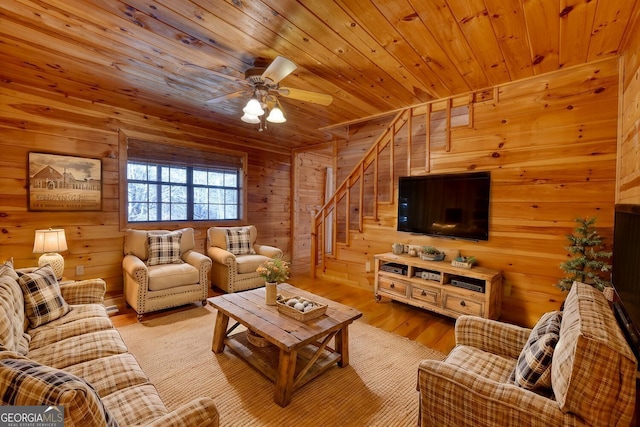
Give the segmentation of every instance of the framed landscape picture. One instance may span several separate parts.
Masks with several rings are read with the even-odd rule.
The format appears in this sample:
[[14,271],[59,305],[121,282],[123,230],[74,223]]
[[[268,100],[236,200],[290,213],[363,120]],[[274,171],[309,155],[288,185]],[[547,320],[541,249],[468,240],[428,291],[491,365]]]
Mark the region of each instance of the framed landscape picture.
[[28,203],[29,210],[34,211],[98,211],[102,209],[102,179],[101,160],[97,159],[53,154],[30,152],[28,160],[28,178],[29,182]]

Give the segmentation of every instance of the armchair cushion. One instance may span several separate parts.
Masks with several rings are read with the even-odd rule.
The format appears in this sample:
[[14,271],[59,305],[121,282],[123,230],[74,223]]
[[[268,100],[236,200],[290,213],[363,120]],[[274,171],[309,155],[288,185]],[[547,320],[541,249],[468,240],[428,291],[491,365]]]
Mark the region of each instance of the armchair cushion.
[[495,383],[508,383],[509,377],[515,366],[515,360],[507,358],[468,346],[458,345],[452,350],[447,358],[447,363],[459,368],[460,372],[472,373]]
[[19,275],[18,281],[23,291],[25,302],[26,315],[31,323],[31,327],[34,328],[62,317],[70,311],[70,307],[63,298],[54,272],[51,266],[46,265],[30,273]]
[[247,255],[236,259],[237,265],[237,272],[240,274],[255,273],[257,269],[261,264],[270,259],[271,258],[256,254],[254,255]]
[[241,255],[254,254],[256,253],[253,248],[251,236],[250,232],[248,228],[229,228],[225,230],[226,232],[226,246],[228,251],[235,255]]
[[[149,256],[148,249],[148,244],[147,235],[160,235],[170,233],[172,231],[164,230],[152,230],[148,231],[144,230],[140,230],[128,229],[125,234],[124,251],[124,255],[134,255],[141,260],[146,262]],[[176,231],[181,232],[180,253],[183,254],[195,248],[195,236],[193,228],[184,228]]]
[[150,267],[148,273],[149,280],[148,287],[150,291],[156,291],[174,288],[179,286],[195,284],[199,282],[199,270],[190,264],[184,263],[178,265],[174,264],[168,265],[158,265]]
[[516,384],[526,389],[531,390],[542,387],[547,388],[551,388],[551,363],[554,350],[559,338],[560,328],[562,313],[558,311],[547,313],[541,318],[531,332],[530,336],[519,357],[513,375],[513,379]]
[[182,233],[179,231],[163,234],[151,234],[147,235],[148,249],[149,258],[147,260],[147,265],[152,266],[162,264],[175,264],[182,263],[180,250]]

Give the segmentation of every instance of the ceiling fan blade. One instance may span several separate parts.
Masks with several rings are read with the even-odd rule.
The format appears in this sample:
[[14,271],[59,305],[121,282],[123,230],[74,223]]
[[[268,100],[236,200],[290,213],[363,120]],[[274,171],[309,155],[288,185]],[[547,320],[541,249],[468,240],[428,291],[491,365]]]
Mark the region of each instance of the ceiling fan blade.
[[282,56],[277,56],[274,60],[267,68],[262,75],[263,80],[269,80],[275,84],[280,81],[296,69],[297,65],[292,61]]
[[278,88],[278,93],[283,96],[286,97],[311,103],[327,106],[331,104],[333,97],[330,95],[321,93],[298,89],[290,88],[283,88]]
[[210,104],[223,102],[228,100],[237,98],[250,95],[252,92],[249,90],[241,90],[235,92],[220,96],[206,101],[206,103]]

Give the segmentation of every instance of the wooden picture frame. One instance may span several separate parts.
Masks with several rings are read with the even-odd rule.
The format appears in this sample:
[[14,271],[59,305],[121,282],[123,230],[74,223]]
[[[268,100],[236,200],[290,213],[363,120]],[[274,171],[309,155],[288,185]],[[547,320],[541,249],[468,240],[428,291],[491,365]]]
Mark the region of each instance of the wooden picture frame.
[[34,152],[30,152],[28,158],[28,210],[33,211],[102,211],[102,163],[100,159]]

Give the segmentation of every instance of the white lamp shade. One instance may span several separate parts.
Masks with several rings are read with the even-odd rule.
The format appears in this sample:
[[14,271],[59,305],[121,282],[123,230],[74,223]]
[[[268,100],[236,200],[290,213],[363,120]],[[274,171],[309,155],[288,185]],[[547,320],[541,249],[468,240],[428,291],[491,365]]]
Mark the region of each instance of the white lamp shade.
[[259,101],[255,98],[251,98],[243,109],[243,113],[254,116],[260,116],[264,114],[264,111],[261,106]]
[[272,123],[282,123],[286,122],[286,118],[285,118],[281,109],[276,106],[271,111],[269,115],[266,120]]
[[241,120],[247,123],[255,124],[260,123],[260,118],[257,116],[245,113],[241,118]]
[[43,253],[38,262],[39,267],[48,264],[52,267],[57,279],[61,279],[64,271],[64,259],[59,253],[68,249],[64,229],[50,229],[46,230],[36,230],[34,244],[33,253]]
[[56,253],[68,250],[68,248],[64,229],[50,229],[46,230],[35,230],[35,238],[33,250],[33,253]]

